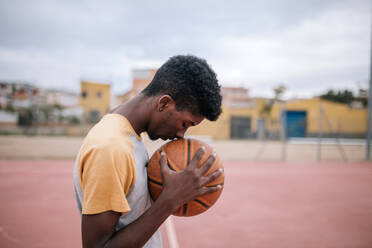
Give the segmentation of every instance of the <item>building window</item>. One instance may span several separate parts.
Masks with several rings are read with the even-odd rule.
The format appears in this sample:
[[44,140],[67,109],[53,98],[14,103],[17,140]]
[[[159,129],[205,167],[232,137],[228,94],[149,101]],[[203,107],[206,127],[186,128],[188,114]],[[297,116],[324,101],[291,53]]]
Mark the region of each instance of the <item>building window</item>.
[[97,99],[98,98],[101,98],[102,96],[102,94],[99,90],[96,94]]
[[81,95],[84,99],[85,98],[87,97],[87,92],[85,91],[83,91]]
[[100,113],[99,110],[91,110],[89,113],[89,122],[92,123],[96,123],[98,122],[100,117]]

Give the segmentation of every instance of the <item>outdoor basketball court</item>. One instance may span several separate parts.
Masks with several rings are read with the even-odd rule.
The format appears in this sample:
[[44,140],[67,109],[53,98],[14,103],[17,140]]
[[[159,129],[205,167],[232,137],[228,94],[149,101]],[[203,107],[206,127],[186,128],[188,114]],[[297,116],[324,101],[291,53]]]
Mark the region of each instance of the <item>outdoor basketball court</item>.
[[[189,218],[174,217],[161,227],[165,247],[284,247],[288,248],[309,247],[372,247],[372,164],[364,163],[342,164],[317,164],[295,163],[288,164],[274,163],[225,163],[225,173],[226,177],[224,192],[216,205],[202,215]],[[72,182],[73,161],[23,161],[1,160],[0,165],[0,247],[81,247],[79,216],[74,201]]]

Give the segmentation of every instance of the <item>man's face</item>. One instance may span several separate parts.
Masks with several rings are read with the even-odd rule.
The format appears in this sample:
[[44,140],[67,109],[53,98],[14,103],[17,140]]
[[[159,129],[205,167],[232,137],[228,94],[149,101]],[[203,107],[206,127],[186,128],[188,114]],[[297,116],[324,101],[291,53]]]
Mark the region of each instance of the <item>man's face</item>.
[[147,132],[151,140],[155,140],[160,138],[164,140],[178,138],[183,138],[186,131],[190,126],[194,126],[199,124],[204,118],[203,116],[199,116],[191,114],[188,110],[177,111],[174,106],[169,107],[158,113],[156,113],[157,115],[151,122],[148,128]]

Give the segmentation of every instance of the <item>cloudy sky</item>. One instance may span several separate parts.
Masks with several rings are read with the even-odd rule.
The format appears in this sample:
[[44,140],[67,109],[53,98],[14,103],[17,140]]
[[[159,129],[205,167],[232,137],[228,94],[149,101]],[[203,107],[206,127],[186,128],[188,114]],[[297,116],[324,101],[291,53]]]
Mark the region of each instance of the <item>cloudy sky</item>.
[[78,91],[80,79],[111,83],[114,93],[123,93],[131,87],[131,72],[133,68],[158,67],[172,55],[181,54],[192,54],[205,58],[217,73],[221,84],[225,86],[243,86],[248,88],[252,96],[272,96],[272,88],[280,84],[288,86],[286,97],[306,97],[318,94],[330,88],[336,89],[366,87],[369,77],[371,22],[371,4],[369,0],[253,0],[249,1],[239,0],[221,1],[217,0],[157,1],[98,1],[0,0],[0,81],[18,80],[27,81],[42,87]]

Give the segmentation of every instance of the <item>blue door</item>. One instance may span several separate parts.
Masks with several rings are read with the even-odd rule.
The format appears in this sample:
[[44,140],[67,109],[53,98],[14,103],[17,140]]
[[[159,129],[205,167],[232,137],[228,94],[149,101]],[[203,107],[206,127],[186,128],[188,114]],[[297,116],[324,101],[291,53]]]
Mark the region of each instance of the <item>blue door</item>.
[[306,111],[286,111],[285,113],[285,117],[286,129],[285,127],[286,132],[286,136],[287,138],[292,137],[305,137],[306,135]]

